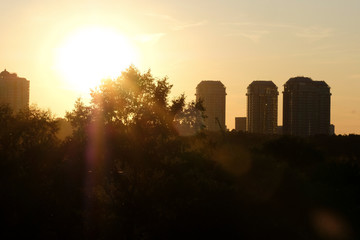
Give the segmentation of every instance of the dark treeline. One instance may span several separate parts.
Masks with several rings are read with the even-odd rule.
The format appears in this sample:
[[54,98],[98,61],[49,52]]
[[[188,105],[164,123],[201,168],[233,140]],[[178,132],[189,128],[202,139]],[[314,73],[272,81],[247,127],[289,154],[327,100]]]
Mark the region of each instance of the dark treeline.
[[172,87],[167,80],[154,78],[150,73],[141,74],[133,66],[115,80],[106,80],[96,89],[91,92],[92,101],[88,106],[78,99],[74,109],[66,114],[66,119],[72,126],[72,135],[63,140],[57,138],[59,123],[49,112],[34,107],[15,114],[6,106],[0,106],[0,197],[1,237],[33,237],[37,239],[255,239],[360,239],[360,136],[316,136],[307,138],[227,132],[223,134],[209,133],[202,129],[203,108],[200,103],[186,103],[183,95],[171,101],[167,98]]

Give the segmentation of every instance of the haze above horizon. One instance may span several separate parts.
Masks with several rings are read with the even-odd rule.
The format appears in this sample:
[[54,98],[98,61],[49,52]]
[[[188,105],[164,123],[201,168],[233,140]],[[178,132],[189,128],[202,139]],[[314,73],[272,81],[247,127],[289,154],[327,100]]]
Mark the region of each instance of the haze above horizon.
[[282,97],[283,85],[290,77],[305,76],[317,80],[324,80],[331,88],[331,120],[337,134],[360,133],[360,27],[360,1],[321,0],[267,0],[239,1],[235,0],[191,1],[160,0],[146,1],[123,1],[107,0],[101,1],[66,0],[62,1],[15,0],[1,2],[0,29],[1,33],[0,44],[0,71],[6,69],[30,80],[30,103],[34,103],[43,108],[49,108],[59,116],[72,109],[75,101],[80,96],[86,98],[89,91],[85,88],[95,86],[100,77],[113,77],[132,62],[142,73],[150,69],[155,77],[168,76],[173,87],[172,97],[185,92],[189,100],[195,99],[195,86],[202,80],[220,80],[226,87],[227,94],[226,105],[226,124],[229,129],[234,128],[234,117],[246,116],[246,88],[253,80],[271,80],[277,85],[279,92],[279,125],[282,125]]

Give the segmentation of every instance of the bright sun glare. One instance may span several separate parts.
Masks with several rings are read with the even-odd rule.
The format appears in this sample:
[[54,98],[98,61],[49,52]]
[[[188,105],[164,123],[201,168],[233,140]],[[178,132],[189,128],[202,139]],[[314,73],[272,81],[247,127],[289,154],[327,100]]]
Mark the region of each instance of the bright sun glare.
[[75,32],[68,37],[57,50],[56,57],[56,68],[65,79],[71,87],[81,92],[89,92],[89,89],[94,87],[100,83],[101,79],[106,78],[114,78],[120,75],[123,70],[131,64],[136,64],[136,54],[134,48],[126,38],[115,30],[104,28],[85,28]]

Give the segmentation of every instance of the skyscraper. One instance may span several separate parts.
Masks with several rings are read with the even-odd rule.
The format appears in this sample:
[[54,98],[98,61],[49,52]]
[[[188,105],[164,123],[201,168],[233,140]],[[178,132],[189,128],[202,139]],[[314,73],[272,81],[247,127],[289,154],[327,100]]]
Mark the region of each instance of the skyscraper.
[[272,134],[276,134],[277,124],[277,115],[278,97],[278,93],[277,86],[271,81],[254,81],[247,87],[247,127],[249,132],[253,133]]
[[196,90],[196,101],[202,100],[205,108],[205,115],[208,117],[204,119],[204,124],[207,130],[212,131],[223,131],[226,129],[225,122],[225,116],[226,94],[226,89],[224,85],[219,81],[213,81],[205,80],[207,81],[202,81],[197,85]]
[[284,134],[300,136],[308,136],[318,134],[329,134],[330,120],[330,88],[325,81],[314,81],[310,78],[306,77],[295,77],[290,79],[284,84],[283,101],[283,130]]
[[10,73],[5,70],[0,73],[0,104],[8,104],[15,112],[21,110],[19,109],[24,109],[28,108],[29,104],[29,82],[27,79],[18,77],[16,73]]

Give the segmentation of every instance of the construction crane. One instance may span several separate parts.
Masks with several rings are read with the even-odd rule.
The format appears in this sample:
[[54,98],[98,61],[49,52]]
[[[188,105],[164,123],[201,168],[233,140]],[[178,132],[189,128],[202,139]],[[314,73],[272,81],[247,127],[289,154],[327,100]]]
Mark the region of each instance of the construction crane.
[[225,131],[221,125],[219,120],[218,117],[215,117],[215,120],[219,126],[221,132],[224,137],[225,135]]

